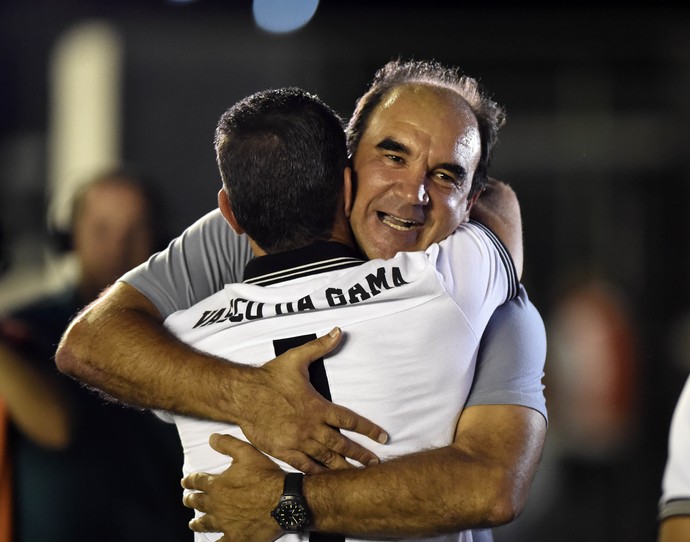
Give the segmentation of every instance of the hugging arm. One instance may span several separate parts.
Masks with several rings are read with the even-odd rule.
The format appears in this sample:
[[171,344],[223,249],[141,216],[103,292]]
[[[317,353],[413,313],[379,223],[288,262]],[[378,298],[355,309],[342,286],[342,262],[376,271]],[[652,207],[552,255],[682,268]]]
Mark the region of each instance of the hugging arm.
[[[453,443],[447,446],[394,459],[368,468],[344,472],[331,472],[307,476],[304,485],[306,499],[314,514],[314,529],[364,536],[401,537],[422,536],[495,526],[509,522],[522,511],[540,458],[546,430],[546,412],[541,381],[545,359],[546,340],[542,319],[522,289],[519,298],[508,302],[496,311],[483,337],[475,383],[467,406],[461,413]],[[235,458],[233,465],[219,476],[195,472],[182,481],[186,488],[199,491],[185,496],[185,504],[202,512],[191,524],[195,531],[224,531],[230,538],[244,532],[265,533],[257,540],[271,540],[280,533],[268,513],[277,502],[282,488],[283,473],[249,445],[224,436],[212,438],[214,448]]]
[[[540,454],[545,429],[544,418],[535,411],[522,407],[498,406],[478,406],[466,409],[460,421],[454,443],[446,447],[405,456],[363,469],[330,471],[304,477],[304,494],[314,519],[313,530],[365,537],[425,537],[471,529],[502,525],[514,519],[523,509]],[[282,489],[284,474],[278,467],[248,444],[226,435],[215,435],[211,442],[215,449],[234,458],[233,465],[219,476],[196,472],[183,480],[184,487],[202,492],[185,495],[184,503],[205,513],[190,524],[195,531],[221,531],[231,540],[250,532],[256,535],[255,540],[273,540],[282,533],[269,513],[277,502]]]
[[[379,427],[348,410],[326,401],[309,384],[307,370],[308,364],[329,352],[336,344],[337,338],[327,336],[307,344],[298,358],[291,351],[259,368],[242,366],[193,350],[166,330],[159,305],[168,313],[218,289],[226,278],[221,274],[232,267],[232,262],[222,260],[224,247],[239,243],[219,213],[213,213],[202,219],[202,227],[191,228],[164,252],[125,277],[138,285],[154,284],[168,296],[157,304],[127,282],[119,281],[79,314],[70,324],[62,338],[56,354],[56,362],[61,371],[125,403],[140,407],[169,411],[195,417],[238,424],[257,447],[303,471],[310,472],[323,470],[323,465],[336,468],[350,466],[343,457],[349,457],[365,464],[376,460],[374,454],[340,434],[336,428],[353,430],[376,440],[385,439],[385,434]],[[206,281],[200,290],[198,276],[184,277],[180,282],[170,270],[189,270],[194,262],[203,262]],[[276,411],[281,413],[281,431],[275,431]],[[187,300],[170,297],[178,288]],[[218,249],[202,249],[213,238]]]

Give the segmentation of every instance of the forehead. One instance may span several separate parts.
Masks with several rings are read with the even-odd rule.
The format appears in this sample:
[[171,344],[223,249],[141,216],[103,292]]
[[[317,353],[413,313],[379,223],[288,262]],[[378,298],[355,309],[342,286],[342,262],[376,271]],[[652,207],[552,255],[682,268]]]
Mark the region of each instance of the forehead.
[[77,218],[99,216],[103,215],[124,216],[144,212],[146,205],[146,199],[142,191],[137,187],[126,182],[122,182],[117,179],[113,179],[91,186],[84,195],[77,211]]
[[387,137],[398,138],[411,138],[412,142],[428,146],[439,151],[455,153],[462,149],[478,153],[481,145],[478,125],[476,117],[467,103],[459,94],[452,90],[427,84],[407,84],[393,88],[387,93],[373,112],[363,134],[363,139],[379,139]]

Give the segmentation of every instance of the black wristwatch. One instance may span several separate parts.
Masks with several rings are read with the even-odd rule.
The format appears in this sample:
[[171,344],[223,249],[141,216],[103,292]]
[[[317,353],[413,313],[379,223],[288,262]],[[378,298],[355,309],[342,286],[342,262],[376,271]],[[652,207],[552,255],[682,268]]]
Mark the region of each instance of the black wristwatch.
[[283,493],[275,509],[271,512],[271,516],[275,519],[283,531],[287,533],[300,533],[309,527],[311,523],[311,515],[305,501],[302,491],[302,483],[304,475],[301,473],[288,473],[285,477]]

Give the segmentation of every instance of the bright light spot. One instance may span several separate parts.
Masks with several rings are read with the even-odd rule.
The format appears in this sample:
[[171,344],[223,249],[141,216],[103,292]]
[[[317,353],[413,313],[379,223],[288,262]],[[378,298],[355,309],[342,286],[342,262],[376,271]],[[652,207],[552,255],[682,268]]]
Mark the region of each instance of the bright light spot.
[[253,13],[255,21],[259,27],[269,32],[278,33],[286,33],[294,31],[306,25],[311,19],[315,13],[318,6],[319,0],[253,0]]

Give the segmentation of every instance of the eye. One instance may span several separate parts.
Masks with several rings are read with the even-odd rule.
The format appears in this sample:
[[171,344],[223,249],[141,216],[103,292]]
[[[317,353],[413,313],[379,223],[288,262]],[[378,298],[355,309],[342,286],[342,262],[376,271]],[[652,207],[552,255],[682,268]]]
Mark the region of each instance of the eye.
[[461,179],[459,179],[454,175],[446,171],[442,170],[437,170],[433,172],[433,176],[443,182],[452,184],[457,185],[461,183]]
[[404,162],[404,158],[398,155],[390,154],[384,154],[385,158],[392,162],[397,163],[402,163]]

